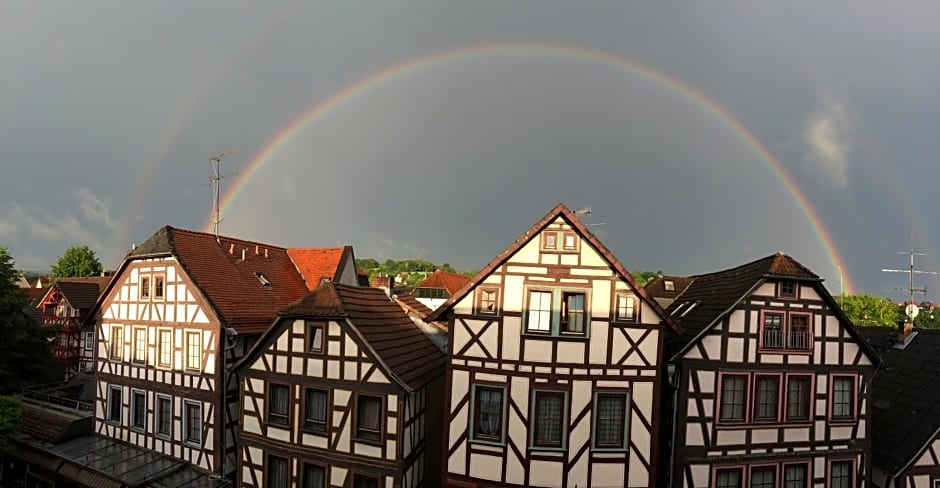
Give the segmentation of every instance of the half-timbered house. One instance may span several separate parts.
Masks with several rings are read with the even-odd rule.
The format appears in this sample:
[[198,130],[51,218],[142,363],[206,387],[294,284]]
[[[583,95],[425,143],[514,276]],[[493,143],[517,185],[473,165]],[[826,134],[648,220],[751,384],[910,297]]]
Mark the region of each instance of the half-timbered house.
[[695,276],[678,283],[684,286],[666,310],[685,333],[666,339],[670,390],[667,401],[673,410],[666,415],[673,430],[665,464],[673,487],[869,487],[871,476],[871,380],[878,357],[839,308],[817,275],[785,254],[779,253],[731,269]]
[[470,278],[464,275],[437,269],[423,280],[417,284],[413,293],[416,299],[431,309],[435,309],[443,303],[470,281]]
[[662,332],[675,326],[614,256],[564,205],[559,204],[492,260],[470,282],[427,318],[447,320],[449,351],[442,470],[449,486],[630,487],[657,487],[658,412],[660,397]]
[[166,226],[128,254],[99,303],[101,319],[98,332],[95,415],[97,434],[181,459],[205,471],[230,476],[236,466],[238,385],[229,372],[235,361],[244,356],[260,335],[271,325],[281,309],[301,297],[324,278],[342,280],[349,274],[352,284],[357,284],[353,264],[348,274],[331,271],[305,276],[286,248]]
[[937,379],[940,375],[940,330],[930,329],[907,330],[878,327],[861,327],[862,334],[883,358],[883,362],[872,383],[872,471],[873,485],[880,488],[940,488],[940,391],[937,387]]
[[41,313],[40,323],[44,327],[55,330],[55,339],[50,349],[54,360],[63,363],[66,380],[80,372],[85,372],[93,369],[95,338],[94,326],[95,322],[92,312],[100,295],[105,289],[111,278],[109,275],[84,278],[61,278],[54,281],[51,286],[45,289],[45,293],[36,306]]
[[280,317],[235,370],[241,384],[241,439],[240,476],[242,486],[293,487],[414,487],[439,485],[439,453],[445,356],[393,300],[380,289],[325,283],[298,302],[283,310]]

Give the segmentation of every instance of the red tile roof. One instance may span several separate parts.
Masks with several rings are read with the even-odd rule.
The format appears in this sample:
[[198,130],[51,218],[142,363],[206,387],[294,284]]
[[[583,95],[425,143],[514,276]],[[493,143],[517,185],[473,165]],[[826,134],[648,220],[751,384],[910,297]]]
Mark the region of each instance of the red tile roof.
[[304,278],[309,290],[315,290],[324,278],[330,281],[337,281],[341,273],[340,267],[346,255],[347,249],[351,249],[351,245],[331,248],[290,248],[286,251]]
[[[223,323],[233,328],[240,334],[258,334],[268,329],[282,308],[299,299],[308,291],[303,278],[285,248],[223,236],[217,241],[215,235],[166,226],[126,256],[118,275],[131,260],[150,257],[175,256],[189,277],[206,298]],[[261,277],[269,284],[263,284]]]
[[471,280],[469,277],[459,274],[453,273],[438,269],[418,284],[416,288],[443,288],[447,290],[449,294],[453,295]]

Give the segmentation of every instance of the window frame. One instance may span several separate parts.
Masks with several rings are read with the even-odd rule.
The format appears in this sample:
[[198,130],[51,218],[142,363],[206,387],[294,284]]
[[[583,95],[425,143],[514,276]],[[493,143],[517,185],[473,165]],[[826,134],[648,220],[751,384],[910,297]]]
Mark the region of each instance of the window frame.
[[[525,285],[524,290],[524,307],[521,334],[526,336],[576,340],[590,340],[590,334],[592,315],[591,305],[592,301],[592,290],[588,288],[583,288],[564,286],[553,286]],[[583,294],[584,299],[583,322],[583,332],[567,332],[562,330],[563,298],[569,294]],[[548,330],[534,329],[529,327],[532,314],[531,302],[533,293],[548,293],[550,306],[548,310]]]
[[[562,235],[561,250],[564,252],[578,252],[580,249],[580,239],[577,233],[573,231],[565,231],[561,233]],[[568,240],[570,237],[573,241],[572,246],[568,246]]]
[[[776,293],[776,298],[784,300],[795,300],[799,298],[800,294],[800,285],[795,281],[788,280],[785,280],[777,282]],[[793,290],[792,294],[788,292],[785,293],[784,289],[785,285],[793,285]]]
[[[507,389],[505,385],[501,385],[492,383],[475,383],[471,385],[471,413],[469,425],[470,429],[469,436],[469,442],[497,446],[504,446],[506,437],[506,422],[508,402],[506,396]],[[499,434],[495,436],[487,434],[481,434],[477,432],[478,415],[480,408],[478,391],[482,389],[494,391],[498,390],[500,394],[499,423]]]
[[[173,397],[165,394],[155,393],[154,400],[154,423],[153,428],[154,436],[166,440],[172,440],[173,432],[174,415],[173,408]],[[169,418],[166,432],[162,431],[162,416],[168,408]],[[161,402],[168,401],[169,405],[165,409]]]
[[[589,325],[587,312],[588,306],[588,295],[587,291],[572,291],[562,290],[561,296],[559,316],[558,333],[567,337],[574,336],[578,337],[583,336],[587,333],[587,329]],[[580,313],[581,331],[574,331],[568,330],[573,322],[572,317]],[[579,296],[581,299],[581,310],[573,309],[569,300]]]
[[89,351],[94,350],[94,346],[96,341],[95,334],[95,330],[85,331],[84,336],[85,343],[84,344],[84,350]]
[[[153,301],[165,301],[166,297],[166,273],[153,273],[151,280],[152,284],[151,299]],[[158,281],[160,285],[158,288]],[[156,292],[160,290],[159,294]]]
[[[327,338],[327,323],[323,321],[305,320],[304,322],[305,332],[304,343],[305,353],[315,355],[322,355],[326,352]],[[320,347],[317,349],[312,346],[316,338],[312,331],[319,330],[320,338]]]
[[738,487],[743,488],[745,484],[745,480],[746,466],[742,465],[724,465],[720,466],[713,466],[711,477],[711,487],[718,487],[718,479],[722,472],[729,472],[736,471],[738,474]]
[[[500,316],[500,291],[499,287],[493,286],[480,286],[475,291],[475,308],[474,312],[476,315],[495,316]],[[487,310],[483,304],[491,302],[488,300],[484,302],[484,293],[491,293],[494,295],[492,300],[493,306],[493,310]]]
[[123,335],[124,327],[123,325],[111,325],[109,352],[109,360],[114,361],[123,361],[124,343],[124,339]]
[[[829,375],[829,398],[828,402],[829,412],[829,422],[835,424],[852,424],[857,422],[858,414],[858,403],[857,399],[858,389],[858,375],[847,373],[833,373]],[[844,379],[849,380],[851,387],[849,399],[850,403],[849,408],[850,412],[850,416],[835,416],[835,387],[837,380],[842,380]]]
[[[200,372],[202,368],[202,331],[185,330],[185,347],[186,347],[184,356],[185,360],[184,366],[184,370],[188,372]],[[193,337],[196,338],[195,350],[196,354],[193,356]],[[192,362],[194,357],[198,365],[193,367]]]
[[[755,373],[753,376],[753,390],[751,406],[751,415],[750,422],[757,424],[775,424],[781,422],[781,403],[782,393],[781,389],[783,374],[777,373]],[[774,405],[774,414],[773,418],[767,417],[758,417],[761,392],[759,386],[761,379],[771,379],[776,382],[776,395]]]
[[[266,426],[288,429],[291,427],[292,395],[292,385],[267,381],[266,384],[265,407],[266,411],[265,422]],[[284,412],[274,412],[274,408],[276,404],[274,400],[275,391],[283,389],[285,396]]]
[[150,274],[140,274],[138,281],[138,301],[151,301],[152,297],[152,292],[151,288],[152,284],[152,278]]
[[[330,431],[331,413],[331,390],[322,388],[304,387],[303,390],[304,395],[303,400],[303,424],[300,429],[306,433],[318,435],[329,435]],[[308,392],[319,392],[324,394],[324,413],[323,426],[322,430],[310,427],[308,427],[308,413],[310,406]]]
[[[758,352],[765,354],[795,354],[812,355],[815,347],[815,333],[814,314],[810,312],[769,309],[762,309],[759,316]],[[792,317],[806,317],[807,323],[807,348],[796,348],[791,346],[792,322]],[[773,346],[767,345],[765,332],[767,325],[767,316],[780,316],[780,329],[779,346]]]
[[[558,231],[542,231],[540,239],[540,249],[543,251],[559,251]],[[548,243],[551,237],[551,244]]]
[[[385,395],[371,394],[356,392],[355,397],[353,416],[353,441],[373,445],[383,445],[385,438],[387,410],[386,409],[386,399]],[[360,411],[360,404],[364,398],[372,401],[377,400],[379,403],[378,417],[377,421],[378,425],[378,430],[370,429],[364,429],[361,424]],[[364,436],[362,431],[365,431],[366,435]],[[375,435],[374,439],[369,436]]]
[[[591,450],[605,452],[625,452],[629,448],[630,430],[630,418],[632,394],[630,390],[608,389],[597,389],[593,394],[591,436]],[[608,444],[601,444],[597,433],[598,419],[599,421],[598,409],[602,395],[604,397],[621,397],[623,404],[623,409],[621,421],[622,436],[620,445]]]
[[[563,451],[567,450],[567,432],[570,422],[569,403],[568,392],[565,390],[538,388],[531,389],[530,397],[528,431],[529,429],[529,450],[534,451]],[[538,421],[539,406],[538,402],[539,396],[556,396],[561,399],[560,412],[558,423],[560,438],[557,444],[542,444],[538,443],[538,436],[539,432]]]
[[271,481],[272,468],[273,464],[273,460],[282,461],[285,485],[284,483],[285,488],[291,486],[291,462],[289,458],[279,456],[265,452],[265,467],[263,475],[264,479],[264,486],[268,487],[277,488]]
[[353,479],[352,488],[356,488],[360,480],[370,480],[375,481],[375,486],[378,488],[382,488],[382,478],[378,477],[366,475],[359,473],[353,473]]
[[[108,397],[106,423],[113,425],[122,425],[123,419],[123,387],[119,385],[109,385],[108,390]],[[117,417],[115,420],[115,404],[117,407]]]
[[[130,409],[130,422],[129,422],[131,430],[139,432],[146,432],[147,422],[147,392],[143,390],[131,388]],[[139,396],[143,396],[143,404],[142,411],[138,412]],[[142,414],[142,418],[138,418],[138,413]]]
[[773,476],[771,487],[776,488],[780,479],[780,465],[775,463],[769,464],[751,464],[747,466],[747,485],[749,488],[753,486],[753,475],[755,470],[764,470],[768,469],[772,470]]
[[[716,423],[721,426],[730,425],[745,425],[748,421],[748,406],[750,403],[750,373],[726,372],[719,372],[718,379],[718,397],[716,400],[716,416],[715,414]],[[725,394],[725,379],[729,377],[739,377],[743,378],[744,391],[742,392],[741,409],[741,418],[725,418],[723,414]]]
[[851,458],[833,458],[827,460],[826,487],[829,488],[833,486],[832,469],[834,464],[848,464],[849,470],[849,486],[856,486],[856,474],[855,459]]
[[[174,344],[174,334],[172,329],[166,328],[157,328],[157,356],[156,360],[157,366],[164,368],[172,368],[173,364]],[[163,337],[164,334],[168,334],[169,340],[168,344],[164,344]],[[168,362],[164,362],[164,356],[168,353],[169,357]],[[169,349],[168,351],[164,349]]]
[[[188,399],[183,399],[182,404],[182,430],[181,434],[183,442],[188,445],[202,447],[203,443],[203,435],[202,431],[205,422],[203,416],[202,402]],[[189,408],[195,408],[198,413],[198,427],[198,440],[191,437],[190,413]]]
[[803,485],[798,488],[807,488],[812,480],[812,463],[805,461],[801,461],[799,462],[787,462],[781,463],[780,472],[780,478],[781,488],[788,488],[787,486],[786,471],[788,466],[802,466],[804,469]]
[[[813,398],[814,394],[815,379],[816,375],[811,373],[787,373],[785,376],[785,391],[783,419],[784,423],[811,423],[814,416],[813,408],[815,403]],[[791,418],[789,409],[790,401],[790,381],[795,378],[801,378],[807,381],[806,400],[806,418]]]
[[[133,339],[133,351],[131,360],[132,363],[142,365],[147,363],[148,328],[144,326],[132,326]],[[141,341],[140,332],[143,332],[143,341]]]
[[329,471],[329,467],[325,465],[300,461],[300,474],[299,487],[306,488],[308,475],[307,469],[309,467],[317,468],[323,470],[324,488],[330,488]]
[[[620,323],[639,323],[639,313],[640,309],[639,302],[635,294],[626,292],[614,292],[614,299],[612,308],[613,312],[613,321]],[[633,312],[631,316],[627,317],[620,314],[620,298],[633,301],[633,307],[624,307],[628,310],[632,308]]]

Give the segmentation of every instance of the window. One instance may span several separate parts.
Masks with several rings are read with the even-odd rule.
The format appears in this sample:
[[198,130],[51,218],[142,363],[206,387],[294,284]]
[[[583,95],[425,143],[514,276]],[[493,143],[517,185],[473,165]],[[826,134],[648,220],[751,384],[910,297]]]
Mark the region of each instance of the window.
[[831,414],[833,420],[849,420],[854,419],[854,393],[855,385],[854,378],[849,376],[832,376],[832,387]]
[[530,290],[529,295],[528,320],[526,329],[530,332],[550,332],[551,328],[551,309],[552,293],[547,291],[540,291]]
[[479,295],[477,306],[477,313],[494,315],[498,313],[498,288],[480,288],[478,291]]
[[200,371],[202,350],[201,343],[201,334],[198,332],[187,331],[186,334],[187,339],[186,343],[187,347],[186,354],[186,370]]
[[732,375],[728,374],[721,377],[720,421],[725,422],[743,422],[745,419],[745,409],[744,409],[748,376],[744,375]]
[[108,409],[108,422],[117,424],[121,424],[122,420],[122,388],[119,386],[112,386],[109,388]]
[[111,332],[110,359],[115,360],[121,360],[123,357],[123,348],[124,344],[123,337],[123,326],[112,326]]
[[151,295],[151,280],[150,276],[141,276],[139,284],[139,298],[142,300],[149,300]]
[[797,286],[795,282],[789,281],[780,282],[779,287],[778,296],[781,298],[788,298],[793,299],[797,298]]
[[184,400],[184,439],[186,443],[201,445],[202,439],[202,407],[201,403]]
[[265,485],[271,488],[287,488],[288,484],[288,463],[287,459],[271,455],[268,455],[265,475],[267,479]]
[[534,391],[533,396],[533,410],[534,426],[530,420],[533,430],[531,443],[533,447],[564,448],[565,426],[565,394],[561,392],[549,391]]
[[474,409],[472,420],[472,439],[493,442],[502,442],[503,436],[503,424],[502,419],[504,410],[503,399],[503,388],[473,385]]
[[542,248],[548,250],[553,250],[557,248],[557,233],[553,232],[544,232],[542,240]]
[[85,331],[84,348],[86,350],[93,350],[95,343],[95,331]]
[[324,467],[312,464],[304,463],[302,470],[302,484],[303,488],[326,488],[326,471]]
[[158,332],[158,365],[165,367],[172,367],[173,343],[173,330],[161,329]]
[[60,317],[66,317],[69,315],[68,310],[68,306],[64,299],[56,306],[55,312],[55,316]]
[[307,388],[305,392],[304,430],[310,432],[327,433],[327,392],[323,390],[313,389]]
[[172,398],[168,396],[158,394],[156,397],[155,422],[154,430],[157,436],[166,438],[170,438],[172,431]]
[[449,298],[449,294],[446,289],[442,288],[417,288],[415,291],[415,297],[420,298],[436,298],[438,299]]
[[615,320],[623,322],[632,322],[636,321],[636,297],[629,295],[616,295],[616,305]]
[[787,464],[789,465],[784,465],[783,470],[784,483],[783,488],[806,488],[807,482],[807,464]]
[[782,348],[782,325],[784,313],[768,313],[764,313],[763,330],[762,336],[763,340],[762,346],[765,348]]
[[357,395],[356,424],[356,436],[357,440],[369,442],[380,442],[382,433],[382,398],[364,395]]
[[675,291],[675,285],[674,281],[670,280],[664,280],[664,290],[667,291]]
[[287,426],[289,422],[288,420],[289,408],[289,387],[285,385],[269,384],[268,405],[268,424]]
[[813,343],[810,314],[795,313],[785,314],[781,312],[764,312],[761,339],[761,347],[767,349],[782,349],[808,351],[812,349]]
[[354,477],[354,488],[378,488],[379,484],[377,479],[356,474]]
[[131,406],[131,427],[138,430],[146,430],[146,392],[136,390],[132,391]]
[[156,300],[163,300],[165,297],[165,279],[164,275],[155,275],[153,278],[153,298]]
[[576,250],[578,247],[578,242],[577,235],[572,232],[565,232],[564,235],[563,249],[568,250]]
[[716,488],[742,488],[742,468],[732,468],[730,469],[720,469],[716,471],[715,482]]
[[142,327],[134,327],[134,350],[133,361],[139,363],[143,363],[146,361],[147,345],[147,329]]
[[325,324],[322,322],[317,322],[307,321],[307,351],[311,353],[322,354],[324,351],[324,338]]
[[833,461],[830,465],[829,488],[848,488],[852,486],[853,477],[852,472],[852,461]]
[[754,420],[758,422],[774,422],[778,420],[779,377],[775,376],[763,376],[757,375],[755,385],[756,392],[754,406]]
[[763,466],[751,468],[750,479],[750,488],[775,488],[776,466]]
[[629,398],[627,393],[605,393],[596,393],[594,408],[594,448],[626,449],[627,429],[626,421],[628,412]]
[[585,330],[585,293],[581,292],[563,292],[562,297],[561,330],[564,333],[583,334]]
[[810,392],[811,377],[807,376],[787,376],[787,394],[786,421],[804,421],[809,420]]

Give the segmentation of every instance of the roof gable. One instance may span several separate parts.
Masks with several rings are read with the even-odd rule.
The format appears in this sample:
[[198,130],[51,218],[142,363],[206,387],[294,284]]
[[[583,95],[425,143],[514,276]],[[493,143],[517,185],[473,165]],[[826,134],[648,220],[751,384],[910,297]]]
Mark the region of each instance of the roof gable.
[[451,295],[440,307],[427,317],[428,322],[441,320],[441,316],[466,296],[478,285],[528,243],[539,236],[541,231],[559,218],[568,223],[579,235],[584,243],[590,245],[613,270],[618,277],[627,283],[639,297],[651,307],[665,324],[678,333],[680,329],[668,316],[658,302],[654,301],[612,253],[587,228],[577,217],[574,213],[563,204],[559,203],[547,214],[538,221],[484,267],[465,285],[458,292]]
[[461,274],[453,273],[438,269],[428,276],[417,285],[416,288],[442,288],[447,290],[450,295],[457,293],[464,286],[470,281],[470,278]]
[[288,248],[287,252],[306,282],[307,290],[315,290],[323,280],[340,282],[345,268],[348,264],[348,260],[352,258],[352,246],[343,246],[328,248]]

